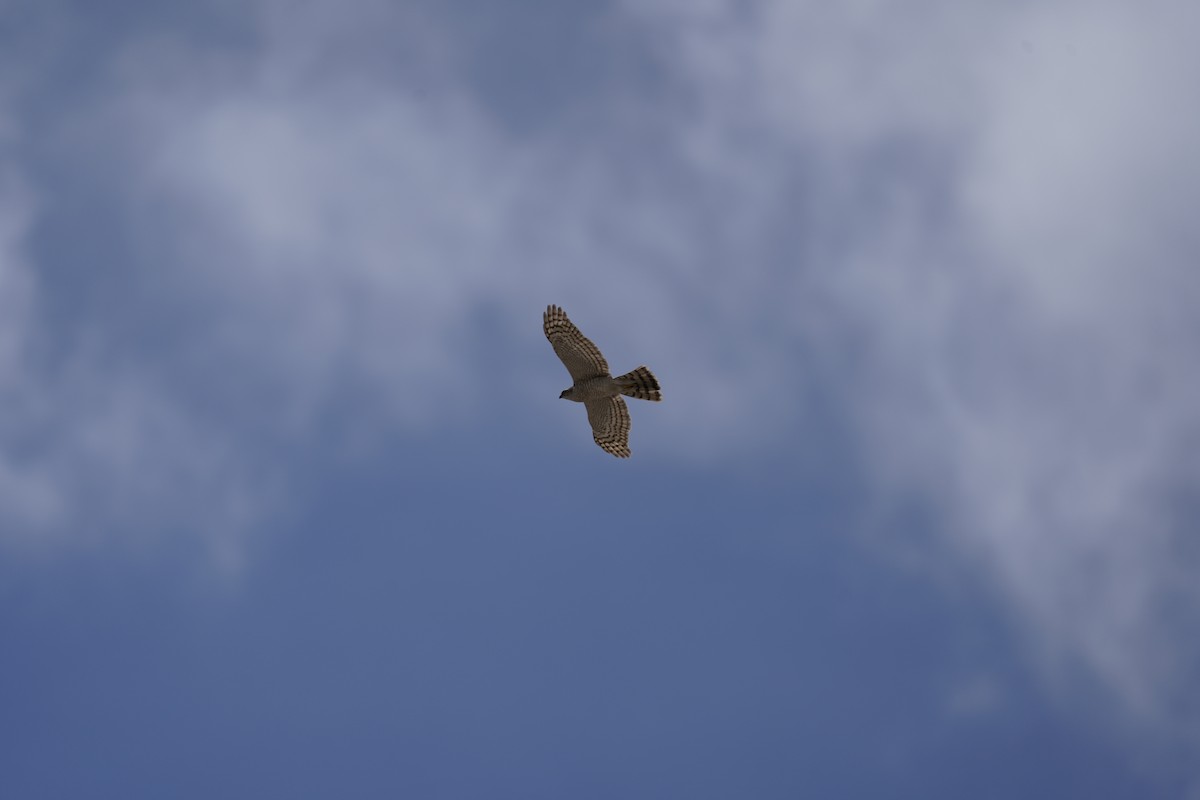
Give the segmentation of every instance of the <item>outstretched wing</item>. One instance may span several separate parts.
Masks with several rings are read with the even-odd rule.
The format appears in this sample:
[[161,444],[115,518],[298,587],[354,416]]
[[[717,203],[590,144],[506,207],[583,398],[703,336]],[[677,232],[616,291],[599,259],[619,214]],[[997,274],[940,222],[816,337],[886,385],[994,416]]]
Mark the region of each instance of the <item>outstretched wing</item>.
[[584,403],[595,442],[605,451],[617,457],[626,458],[632,456],[628,443],[631,420],[626,404],[619,395],[602,399],[589,401]]
[[597,347],[578,330],[562,309],[554,305],[550,305],[544,314],[544,332],[557,355],[566,367],[573,381],[609,374],[609,368],[605,359]]

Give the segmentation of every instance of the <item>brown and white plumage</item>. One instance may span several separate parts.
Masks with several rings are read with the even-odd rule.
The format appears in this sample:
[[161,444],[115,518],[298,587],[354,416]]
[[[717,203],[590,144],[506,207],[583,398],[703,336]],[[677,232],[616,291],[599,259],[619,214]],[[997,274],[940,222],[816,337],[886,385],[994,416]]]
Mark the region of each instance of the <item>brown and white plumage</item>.
[[605,451],[619,458],[627,458],[631,456],[631,451],[628,445],[628,438],[631,427],[631,418],[625,401],[618,395],[584,402],[589,422],[593,430],[594,441]]
[[610,373],[607,362],[597,347],[579,331],[561,308],[551,304],[544,314],[544,331],[555,352],[566,367],[573,381],[572,387],[561,393],[560,398],[584,403],[597,445],[614,456],[625,458],[632,455],[627,442],[632,420],[622,395],[653,401],[661,401],[661,391],[657,380],[647,367],[642,366],[615,379]]
[[584,379],[609,375],[609,368],[606,360],[594,343],[584,336],[570,320],[562,309],[554,305],[550,305],[544,315],[544,332],[555,352],[567,369],[573,381],[577,382]]

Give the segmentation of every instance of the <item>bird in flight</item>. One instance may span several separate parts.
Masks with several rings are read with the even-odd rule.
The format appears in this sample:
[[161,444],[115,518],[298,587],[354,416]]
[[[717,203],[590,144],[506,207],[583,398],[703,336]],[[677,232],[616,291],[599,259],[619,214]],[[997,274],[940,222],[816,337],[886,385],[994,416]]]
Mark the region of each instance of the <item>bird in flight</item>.
[[652,401],[661,401],[660,385],[647,366],[640,366],[630,372],[614,378],[604,357],[594,343],[585,337],[558,306],[550,304],[544,314],[543,325],[544,333],[573,380],[573,385],[560,394],[560,398],[584,403],[595,442],[605,451],[619,458],[628,458],[631,454],[628,442],[631,421],[628,409],[621,395]]

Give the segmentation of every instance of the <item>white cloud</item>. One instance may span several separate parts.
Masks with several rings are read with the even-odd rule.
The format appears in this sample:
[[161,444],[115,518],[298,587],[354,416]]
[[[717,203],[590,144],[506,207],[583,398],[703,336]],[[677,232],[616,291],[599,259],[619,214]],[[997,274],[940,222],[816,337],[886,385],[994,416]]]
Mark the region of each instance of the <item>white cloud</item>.
[[[700,168],[769,174],[773,163],[824,161],[810,170],[833,213],[810,216],[847,225],[807,228],[824,263],[794,261],[822,308],[802,303],[800,312],[825,328],[811,333],[856,359],[846,398],[862,430],[863,450],[881,480],[899,493],[915,493],[941,514],[950,539],[987,567],[1030,629],[1049,663],[1079,658],[1134,711],[1169,726],[1190,724],[1175,711],[1195,690],[1196,649],[1183,631],[1200,617],[1200,594],[1184,576],[1197,565],[1177,561],[1192,531],[1171,500],[1197,489],[1191,448],[1200,432],[1200,379],[1193,365],[1200,332],[1194,321],[1200,242],[1188,217],[1197,205],[1200,165],[1185,156],[1200,133],[1200,116],[1188,84],[1200,61],[1183,32],[1194,29],[1197,13],[1181,5],[1055,4],[976,11],[941,3],[839,5],[766,3],[636,6],[664,30],[672,65],[691,77],[700,123],[691,135]],[[903,159],[926,160],[914,173],[896,172]],[[748,141],[760,143],[757,156],[739,146]]]
[[[180,291],[206,300],[218,320],[204,336],[205,345],[249,365],[282,420],[300,432],[346,381],[379,398],[370,418],[413,427],[445,423],[486,400],[474,387],[476,341],[466,329],[475,310],[495,306],[510,334],[541,359],[536,370],[517,364],[509,391],[535,393],[528,374],[561,382],[560,370],[540,338],[539,315],[547,302],[563,303],[622,366],[648,361],[675,385],[704,387],[662,423],[680,450],[708,456],[771,431],[754,418],[741,387],[775,372],[771,350],[751,359],[725,333],[760,302],[765,275],[752,273],[750,284],[715,263],[696,264],[695,213],[679,207],[677,165],[646,179],[639,174],[658,154],[634,154],[627,165],[615,164],[605,137],[556,128],[529,140],[513,137],[487,115],[451,63],[386,80],[364,68],[356,53],[343,53],[314,80],[308,61],[332,46],[321,17],[264,17],[266,49],[197,70],[180,69],[180,53],[152,48],[127,55],[128,89],[111,113],[115,130],[139,130],[145,142],[131,165],[131,179],[146,217],[161,220],[138,235],[156,258],[172,266]],[[794,413],[794,401],[774,401],[776,419]]]
[[22,175],[17,159],[0,156],[0,544],[23,551],[52,550],[67,543],[74,547],[129,540],[153,533],[199,533],[218,566],[237,569],[246,552],[244,538],[250,523],[272,504],[270,478],[247,469],[244,452],[234,459],[228,430],[216,429],[139,366],[130,366],[94,336],[63,358],[55,356],[41,311],[40,287],[28,249],[29,232],[40,212],[40,203]]
[[33,210],[33,200],[10,164],[0,161],[0,410],[0,435],[7,446],[0,458],[0,505],[5,511],[6,523],[3,527],[9,536],[20,536],[27,524],[43,525],[57,519],[61,503],[55,483],[41,466],[22,456],[26,424],[39,412],[37,398],[31,395],[25,360],[30,338],[31,309],[33,298],[33,280],[20,246]]

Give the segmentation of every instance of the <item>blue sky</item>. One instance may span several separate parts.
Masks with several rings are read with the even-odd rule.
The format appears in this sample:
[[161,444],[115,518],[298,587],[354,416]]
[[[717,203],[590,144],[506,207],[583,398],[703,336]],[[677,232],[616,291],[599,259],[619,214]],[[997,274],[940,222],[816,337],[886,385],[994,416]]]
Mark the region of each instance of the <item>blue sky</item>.
[[[5,797],[331,797],[1200,797],[1200,590],[1196,584],[1200,398],[1196,206],[1200,205],[1194,5],[1181,2],[908,3],[681,0],[610,2],[37,2],[0,2],[0,785]],[[540,332],[546,304],[561,304],[620,370],[648,363],[662,381],[665,403],[633,403],[632,460],[616,461],[592,444],[582,409],[557,399],[569,379]]]

